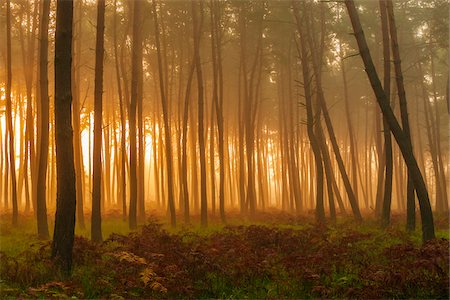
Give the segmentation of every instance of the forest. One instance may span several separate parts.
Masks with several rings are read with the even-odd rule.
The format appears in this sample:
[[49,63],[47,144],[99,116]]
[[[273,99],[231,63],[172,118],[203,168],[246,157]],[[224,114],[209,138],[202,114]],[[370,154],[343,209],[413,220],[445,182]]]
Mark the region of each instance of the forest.
[[287,299],[324,298],[449,298],[449,171],[450,153],[449,0],[111,0],[0,0],[0,297],[9,298],[151,299],[156,298],[280,298]]

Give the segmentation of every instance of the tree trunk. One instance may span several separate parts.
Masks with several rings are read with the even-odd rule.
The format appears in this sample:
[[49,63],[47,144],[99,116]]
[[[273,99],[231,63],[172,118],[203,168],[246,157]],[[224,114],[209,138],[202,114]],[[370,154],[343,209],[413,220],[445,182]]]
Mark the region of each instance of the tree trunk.
[[11,55],[11,5],[10,0],[7,0],[6,5],[6,31],[7,59],[7,73],[6,96],[6,109],[7,129],[9,140],[9,166],[11,178],[12,188],[12,205],[13,209],[12,222],[13,226],[18,226],[18,207],[16,173],[15,163],[14,140],[14,136],[12,114],[12,105],[11,94],[12,78]]
[[[390,222],[392,187],[393,164],[392,149],[391,133],[389,125],[383,116],[383,130],[385,145],[384,151],[385,155],[385,174],[384,191],[382,207],[382,225],[385,227],[389,226]],[[387,14],[386,0],[380,0],[379,3],[380,8],[383,42],[384,77],[384,82],[383,87],[388,101],[390,101],[390,62],[390,47],[389,32]]]
[[[175,204],[174,201],[173,170],[171,134],[169,119],[168,105],[166,97],[166,92],[164,83],[163,64],[161,52],[160,33],[157,10],[156,7],[156,0],[152,0],[154,22],[155,28],[155,34],[157,51],[158,63],[158,69],[160,85],[161,100],[162,104],[164,127],[165,138],[166,156],[167,172],[168,188],[168,205],[172,227],[176,226]],[[162,179],[164,181],[163,176]]]
[[[300,50],[298,48],[301,61],[303,76],[303,87],[304,87],[307,117],[307,131],[314,156],[317,180],[316,181],[316,217],[319,223],[325,223],[325,218],[323,198],[323,191],[324,177],[322,160],[319,142],[316,135],[318,130],[314,131],[314,122],[320,123],[317,119],[315,120],[312,103],[311,81],[310,80],[311,77],[308,65],[309,65],[307,58],[308,56],[308,52],[306,48],[304,35],[297,5],[293,1],[294,12],[301,41]],[[316,115],[317,117],[317,110]]]
[[42,5],[42,11],[40,24],[39,55],[39,75],[40,97],[40,109],[39,126],[40,128],[38,137],[40,149],[38,151],[39,155],[38,159],[36,204],[37,222],[38,236],[42,239],[48,239],[49,235],[47,219],[46,198],[46,183],[49,141],[49,106],[48,83],[48,33],[50,6],[50,0],[43,0]]
[[138,185],[137,212],[138,218],[141,222],[145,222],[145,187],[144,189],[145,181],[145,139],[144,132],[143,109],[143,76],[142,53],[142,49],[139,49],[139,53],[140,57],[138,68],[137,89],[138,89],[137,108],[137,114],[138,122],[137,120],[138,134]]
[[[392,43],[391,44],[392,51],[393,55],[395,76],[397,85],[397,88],[400,106],[401,119],[402,123],[403,131],[407,138],[407,142],[409,142],[412,151],[412,146],[411,137],[407,107],[406,95],[403,80],[403,75],[401,67],[401,62],[397,35],[397,31],[394,14],[392,2],[393,1],[389,0],[386,5],[389,23],[390,34]],[[412,179],[412,174],[408,171],[407,182],[407,206],[409,206],[412,213],[412,207],[414,207],[415,198],[414,189],[414,183]],[[388,93],[385,93],[387,98]]]
[[83,1],[79,0],[77,4],[78,6],[78,17],[75,35],[78,37],[75,40],[73,51],[74,51],[75,61],[73,65],[73,71],[74,75],[73,80],[73,104],[72,111],[74,135],[74,156],[76,180],[77,214],[77,224],[81,229],[85,229],[84,210],[84,195],[83,191],[84,175],[83,156],[81,142],[80,110],[81,74],[80,70],[81,68],[81,59],[82,27]]
[[[97,21],[96,44],[95,73],[94,109],[94,137],[93,162],[93,179],[92,202],[91,235],[91,239],[96,242],[102,242],[101,215],[101,198],[102,194],[101,190],[102,170],[102,121],[103,105],[102,101],[103,87],[103,70],[104,48],[105,12],[105,0],[98,0],[97,5]],[[110,159],[107,155],[106,159]]]
[[194,59],[193,59],[190,66],[189,71],[188,80],[187,80],[185,96],[184,101],[183,114],[182,137],[182,158],[181,168],[182,178],[180,183],[181,191],[181,196],[183,204],[183,208],[184,220],[185,224],[189,224],[190,220],[189,210],[189,194],[188,189],[187,154],[187,131],[188,127],[189,107],[190,97],[192,82],[195,66]]
[[220,15],[220,3],[216,1],[211,1],[211,16],[212,22],[211,29],[212,54],[213,58],[213,70],[215,81],[217,81],[218,87],[218,93],[214,98],[216,101],[216,113],[218,132],[218,146],[220,170],[219,173],[219,206],[221,221],[225,223],[225,170],[224,147],[225,149],[224,141],[223,98],[223,83],[222,60],[222,52],[221,47],[222,40],[221,36]]
[[344,105],[349,137],[350,145],[351,167],[352,185],[355,195],[356,199],[358,199],[358,186],[357,181],[358,183],[357,165],[358,161],[357,160],[357,148],[355,139],[355,135],[353,125],[351,118],[350,106],[349,93],[348,88],[346,71],[344,59],[344,55],[342,49],[341,41],[339,40],[340,49],[340,53],[341,70],[343,82],[344,96]]
[[200,186],[201,190],[201,226],[207,226],[207,211],[208,213],[207,204],[206,169],[206,162],[204,125],[204,97],[203,76],[200,55],[200,48],[201,32],[203,24],[203,2],[199,1],[200,7],[200,21],[198,17],[197,1],[192,1],[193,35],[194,33],[194,52],[196,69],[198,100],[198,134],[200,158],[200,176],[201,182]]
[[140,27],[141,25],[142,1],[133,1],[133,26],[132,49],[131,93],[131,98],[129,115],[130,157],[130,195],[129,218],[129,225],[130,229],[137,229],[137,208],[138,190],[137,167],[137,154],[136,131],[136,111],[139,92],[138,91],[139,70],[143,68],[139,65],[142,65],[142,31]]
[[431,51],[431,70],[432,84],[434,103],[435,123],[436,133],[435,131],[436,143],[436,152],[438,160],[439,174],[440,175],[436,177],[436,181],[440,183],[441,189],[441,198],[439,202],[437,202],[436,211],[444,215],[448,215],[448,202],[447,183],[441,150],[441,123],[438,105],[438,101],[436,85],[437,79],[436,80],[435,67],[433,54]]
[[72,92],[71,88],[72,80],[71,68],[72,56],[71,52],[72,44],[73,0],[57,0],[55,44],[55,102],[54,106],[55,110],[55,131],[56,153],[57,177],[57,202],[55,220],[54,235],[52,247],[52,256],[56,261],[64,274],[69,275],[72,267],[72,252],[74,237],[76,205],[76,196],[74,163],[73,142],[72,119],[71,107],[72,103]]
[[119,102],[119,106],[121,125],[120,129],[121,139],[121,144],[120,149],[121,153],[120,170],[120,193],[119,193],[122,204],[122,214],[123,220],[126,220],[127,209],[126,206],[126,178],[127,180],[125,166],[126,168],[126,118],[124,110],[124,105],[121,81],[119,59],[118,55],[117,26],[117,0],[114,0],[114,14],[113,29],[114,51],[115,64],[116,76],[118,92]]
[[370,52],[364,34],[354,2],[351,0],[344,0],[350,17],[353,29],[363,63],[374,92],[378,103],[389,125],[399,147],[414,183],[419,201],[422,221],[422,238],[424,242],[431,239],[435,238],[433,217],[427,189],[413,152],[410,140],[407,135],[402,129],[395,116],[384,91],[372,60]]

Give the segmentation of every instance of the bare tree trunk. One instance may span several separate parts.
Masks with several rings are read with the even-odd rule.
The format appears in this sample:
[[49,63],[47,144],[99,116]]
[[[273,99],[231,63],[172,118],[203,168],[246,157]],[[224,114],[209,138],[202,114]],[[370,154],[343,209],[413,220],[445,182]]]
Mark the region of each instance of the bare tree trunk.
[[[407,142],[409,142],[411,150],[412,148],[411,135],[408,117],[407,104],[405,91],[404,87],[400,56],[398,44],[397,31],[394,14],[393,8],[392,1],[387,1],[386,6],[387,6],[387,10],[391,40],[392,41],[391,46],[393,55],[395,76],[396,78],[397,88],[399,100],[402,125],[404,134],[407,136]],[[412,212],[412,207],[414,207],[415,198],[414,191],[414,183],[412,179],[412,174],[408,171],[407,182],[407,204],[410,208],[410,212]]]
[[225,178],[224,139],[223,100],[224,96],[223,91],[222,49],[221,51],[222,36],[220,22],[220,3],[216,1],[211,1],[211,29],[212,54],[213,60],[213,70],[215,83],[214,83],[217,90],[217,95],[214,95],[217,121],[218,133],[218,146],[220,170],[219,173],[219,209],[222,222],[225,223]]
[[443,213],[444,215],[448,215],[448,202],[447,183],[441,150],[441,124],[438,103],[436,84],[436,77],[435,72],[434,57],[431,51],[431,69],[432,83],[434,103],[435,122],[436,134],[435,132],[436,142],[436,152],[438,160],[439,176],[435,178],[439,183],[441,187],[441,198],[439,202],[437,202],[436,209],[439,213]]
[[314,122],[321,123],[316,119],[318,116],[318,111],[314,117],[312,102],[311,82],[310,80],[311,76],[309,70],[307,57],[311,55],[306,49],[304,34],[297,5],[294,1],[293,4],[294,12],[301,41],[300,49],[298,49],[301,60],[303,75],[303,84],[305,95],[307,118],[307,129],[308,135],[314,156],[317,180],[316,181],[316,218],[321,223],[325,223],[325,216],[323,204],[323,190],[324,178],[322,160],[319,141],[316,135],[318,133],[314,129]]
[[[210,181],[210,185],[211,193],[210,191],[211,203],[211,212],[213,217],[215,216],[216,204],[216,188],[215,157],[214,145],[215,141],[214,135],[215,127],[215,108],[216,102],[214,96],[211,102],[210,117],[210,128],[209,145],[210,175],[209,173]],[[216,90],[213,95],[218,92]],[[216,86],[213,90],[218,88]]]
[[[93,179],[92,202],[91,235],[91,239],[96,242],[102,242],[101,215],[101,200],[102,194],[101,190],[102,170],[102,121],[103,105],[102,101],[103,87],[103,70],[104,48],[105,12],[105,0],[98,0],[97,5],[97,21],[96,44],[95,73],[94,109],[94,137],[93,162]],[[109,159],[108,155],[105,159]]]
[[38,119],[40,120],[39,124],[38,137],[40,147],[38,151],[39,156],[38,158],[36,206],[38,236],[42,239],[48,239],[49,235],[47,218],[46,197],[46,182],[49,146],[49,106],[48,83],[48,31],[50,7],[50,0],[43,0],[42,5],[41,20],[40,18],[39,61],[40,106],[39,110],[41,114]]
[[357,160],[357,150],[354,131],[353,124],[351,119],[349,94],[347,81],[347,77],[344,59],[344,55],[342,50],[341,41],[339,41],[340,49],[340,54],[341,70],[343,82],[344,96],[344,105],[348,130],[350,145],[351,166],[352,186],[356,197],[358,200],[358,186],[357,181],[358,183],[357,165],[358,161]]
[[130,195],[129,218],[129,225],[130,229],[135,229],[137,226],[137,208],[138,194],[137,163],[136,120],[136,111],[139,93],[138,88],[138,84],[142,62],[142,31],[140,27],[141,25],[142,1],[133,1],[133,21],[132,54],[131,89],[131,98],[129,115],[130,141]]
[[74,237],[76,205],[76,196],[74,163],[73,142],[72,119],[71,107],[72,103],[72,92],[71,88],[72,80],[71,68],[72,58],[71,50],[72,44],[73,0],[57,0],[55,44],[55,128],[57,172],[57,205],[55,219],[54,235],[52,247],[52,255],[61,269],[66,275],[70,274],[72,266],[72,252]]
[[[393,163],[391,133],[386,118],[383,117],[383,129],[385,145],[384,151],[385,155],[385,176],[384,191],[382,207],[382,214],[381,218],[383,227],[389,226],[390,222],[392,187]],[[380,0],[379,3],[380,8],[383,42],[384,78],[384,82],[383,87],[388,101],[390,101],[390,50],[389,30],[388,25],[386,0]]]
[[126,206],[126,169],[125,171],[127,157],[126,152],[126,118],[124,110],[123,96],[122,89],[120,72],[118,52],[117,29],[117,0],[114,0],[114,14],[113,29],[114,51],[115,63],[117,86],[118,90],[119,102],[119,107],[121,124],[121,128],[120,132],[121,136],[121,144],[120,149],[121,153],[120,172],[120,198],[122,205],[122,214],[123,220],[126,220],[127,209]]
[[11,178],[12,190],[12,203],[13,211],[12,222],[13,226],[18,226],[18,206],[17,191],[16,172],[15,163],[14,140],[13,124],[12,115],[12,105],[11,94],[12,78],[11,55],[11,5],[10,0],[7,0],[6,5],[6,31],[7,59],[7,73],[6,96],[6,109],[7,129],[9,140],[9,165]]
[[183,205],[184,222],[188,225],[190,221],[189,206],[188,178],[187,167],[187,135],[189,111],[189,107],[190,97],[192,82],[195,66],[194,60],[192,60],[188,76],[184,101],[183,115],[182,138],[182,164],[181,168],[182,178],[180,185],[181,189]]
[[33,17],[31,21],[31,12],[30,3],[26,2],[24,8],[27,12],[26,30],[26,37],[23,36],[22,26],[19,26],[20,39],[21,43],[23,68],[26,88],[27,105],[26,112],[25,145],[24,157],[22,161],[24,162],[24,177],[26,198],[25,207],[27,213],[30,209],[30,195],[28,175],[28,169],[30,170],[31,176],[31,183],[32,187],[31,192],[31,196],[33,203],[33,208],[36,198],[36,158],[35,151],[34,128],[33,103],[32,91],[33,85],[33,70],[35,58],[35,47],[38,9],[40,4],[35,0],[34,7]]
[[82,27],[83,1],[79,0],[77,4],[78,6],[78,17],[76,22],[75,35],[78,37],[74,40],[73,49],[74,55],[73,74],[74,72],[73,81],[73,103],[72,112],[74,136],[74,156],[76,180],[77,214],[77,223],[79,227],[83,229],[85,228],[84,212],[84,195],[83,191],[84,175],[83,156],[81,143],[80,108],[81,76],[80,72],[81,66],[81,59]]
[[[316,82],[317,96],[319,102],[322,110],[325,122],[335,156],[344,184],[352,210],[354,216],[356,220],[361,221],[362,217],[359,208],[358,202],[355,194],[346,171],[344,164],[336,139],[333,126],[329,115],[324,96],[322,88],[321,77],[321,57],[316,57],[317,54],[314,53],[316,47],[313,39],[308,35],[308,43],[310,48],[311,58],[313,68],[314,78]],[[320,54],[321,56],[323,53],[323,42],[322,42]]]
[[154,22],[155,28],[155,34],[157,50],[158,62],[158,66],[160,85],[161,100],[162,104],[165,137],[166,157],[167,170],[168,188],[168,204],[171,222],[171,226],[174,227],[176,226],[176,221],[173,185],[172,149],[171,136],[169,120],[168,105],[166,97],[166,92],[164,82],[163,65],[161,52],[160,35],[159,27],[158,16],[156,8],[156,0],[152,0]]
[[[369,49],[364,35],[356,8],[353,0],[344,0],[351,20],[352,25],[366,72],[370,81],[378,103],[389,125],[402,153],[404,159],[414,183],[419,201],[422,221],[422,234],[423,242],[435,238],[433,217],[427,189],[413,152],[409,136],[403,131],[394,114],[384,91],[373,63]],[[398,72],[397,77],[400,77],[401,72]],[[405,94],[399,91],[399,95]],[[392,39],[394,44],[394,39]]]
[[192,1],[192,8],[194,40],[194,51],[197,81],[198,103],[198,134],[200,158],[200,176],[201,182],[200,186],[201,190],[201,226],[207,226],[207,211],[208,213],[207,204],[206,169],[205,139],[204,126],[204,113],[203,76],[200,55],[200,51],[201,29],[203,25],[203,2],[199,1],[200,7],[200,21],[198,18],[198,11],[196,1]]
[[[138,120],[137,124],[138,128],[138,177],[137,210],[138,219],[142,222],[145,222],[145,190],[144,186],[145,178],[145,145],[143,113],[143,77],[142,54],[142,48],[139,51],[140,58],[138,67],[137,90],[138,88],[137,111],[137,116]],[[138,21],[142,24],[141,20]]]

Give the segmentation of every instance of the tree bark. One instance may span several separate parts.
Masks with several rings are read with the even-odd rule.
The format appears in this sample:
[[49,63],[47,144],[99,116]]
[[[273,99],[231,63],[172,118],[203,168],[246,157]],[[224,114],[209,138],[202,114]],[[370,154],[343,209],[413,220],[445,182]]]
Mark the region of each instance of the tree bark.
[[222,39],[220,21],[220,3],[216,1],[211,1],[212,28],[211,33],[212,44],[213,62],[213,68],[216,73],[214,76],[215,79],[217,75],[218,92],[217,97],[213,98],[216,100],[216,112],[218,131],[218,146],[220,170],[219,173],[220,178],[219,187],[219,208],[221,220],[224,224],[226,220],[225,215],[225,167],[224,150],[225,146],[224,139],[223,100],[223,81],[222,58]]
[[57,170],[57,200],[55,220],[54,235],[52,247],[52,256],[64,274],[70,274],[72,266],[72,251],[74,238],[76,203],[75,173],[74,166],[73,138],[71,104],[72,106],[72,92],[71,88],[72,80],[71,68],[72,58],[71,50],[72,44],[73,0],[57,0],[55,46],[55,121],[56,162]]
[[162,104],[164,127],[165,138],[166,156],[167,172],[168,188],[168,205],[172,227],[176,227],[176,217],[175,212],[173,176],[173,165],[171,136],[171,132],[170,128],[169,119],[168,105],[166,97],[166,92],[164,83],[163,64],[161,52],[160,33],[158,18],[158,15],[156,7],[156,0],[152,0],[152,4],[155,29],[155,34],[157,51],[158,63],[158,69],[160,85],[161,100]]
[[[387,13],[388,17],[391,41],[391,45],[394,63],[394,68],[398,94],[400,106],[400,111],[403,131],[406,136],[409,143],[412,150],[412,146],[407,104],[406,95],[404,86],[400,55],[398,43],[397,32],[392,2],[392,0],[388,0],[386,4],[387,8]],[[414,183],[412,179],[412,174],[408,171],[407,182],[407,205],[410,207],[409,210],[411,214],[413,209],[415,205]],[[389,96],[385,93],[387,98]]]
[[344,0],[350,17],[354,33],[365,68],[367,74],[378,103],[390,127],[398,145],[413,180],[419,201],[422,221],[422,238],[424,242],[431,239],[435,238],[433,217],[427,189],[416,160],[413,153],[410,140],[407,135],[402,129],[394,114],[384,91],[372,60],[370,52],[364,35],[356,8],[353,0]]
[[[383,130],[385,145],[384,151],[385,155],[385,175],[384,190],[382,208],[382,226],[387,227],[390,223],[392,187],[393,163],[391,133],[387,120],[383,116]],[[383,42],[384,77],[384,82],[383,87],[388,101],[390,101],[390,61],[390,47],[389,32],[387,14],[386,0],[379,0],[381,19]]]
[[[362,217],[359,208],[358,202],[356,196],[352,187],[346,170],[344,164],[337,142],[330,116],[329,117],[328,109],[325,102],[325,98],[323,93],[321,79],[321,57],[317,58],[314,52],[316,47],[313,39],[308,35],[308,43],[310,48],[311,58],[313,68],[314,78],[316,82],[317,98],[320,104],[329,136],[338,166],[339,170],[340,171],[352,210],[354,216],[356,220],[361,221]],[[323,44],[320,48],[323,49]],[[319,53],[322,55],[323,51]]]
[[48,33],[50,6],[50,0],[43,0],[42,5],[42,10],[40,22],[39,57],[39,75],[40,97],[40,110],[39,124],[40,130],[38,130],[39,147],[40,147],[38,151],[39,155],[38,159],[36,205],[37,221],[38,237],[42,239],[48,239],[49,235],[47,218],[46,197],[46,186],[49,140],[49,106],[48,83]]
[[[316,181],[316,217],[319,223],[325,223],[325,218],[323,198],[323,192],[324,176],[321,152],[320,149],[320,145],[318,141],[317,133],[314,129],[314,122],[321,122],[315,118],[312,104],[311,77],[308,65],[309,65],[307,58],[308,56],[308,52],[306,48],[304,35],[297,5],[293,1],[294,14],[296,19],[297,25],[301,40],[299,50],[301,61],[303,76],[303,84],[305,95],[305,100],[307,116],[307,131],[311,146],[314,156],[317,180]],[[316,115],[317,117],[317,110]]]
[[122,216],[123,220],[126,220],[127,211],[126,198],[126,178],[127,180],[126,171],[126,118],[124,110],[123,95],[121,81],[120,69],[118,53],[117,28],[117,0],[114,0],[113,34],[114,46],[114,51],[115,65],[117,85],[118,90],[119,104],[119,108],[121,125],[120,132],[121,136],[120,145],[121,157],[120,166],[120,186],[119,193],[122,206]]
[[81,229],[85,229],[84,210],[84,195],[83,191],[84,181],[84,176],[83,155],[81,143],[80,109],[81,75],[80,68],[81,70],[81,59],[82,27],[83,1],[79,0],[77,4],[78,6],[78,17],[76,23],[75,34],[78,38],[74,40],[73,49],[74,55],[73,74],[74,72],[73,81],[73,97],[72,110],[74,137],[74,156],[76,180],[77,214],[77,224]]
[[12,115],[12,110],[11,89],[12,85],[11,40],[11,5],[10,0],[7,0],[6,5],[6,34],[7,56],[7,73],[6,96],[6,113],[7,129],[9,140],[9,166],[11,178],[12,190],[11,197],[12,195],[12,209],[13,207],[12,222],[13,226],[18,226],[18,207],[16,173],[15,162],[14,139],[14,135]]
[[200,7],[200,21],[198,17],[197,1],[192,1],[192,7],[194,43],[194,51],[197,81],[198,103],[198,134],[200,158],[200,177],[201,181],[200,185],[201,191],[201,226],[207,226],[207,214],[208,210],[207,205],[206,168],[205,138],[204,129],[204,97],[203,74],[201,65],[200,52],[201,29],[203,25],[203,2],[199,1]]
[[131,97],[129,114],[130,158],[130,194],[129,217],[129,225],[130,229],[137,229],[137,208],[138,190],[137,167],[137,160],[136,123],[136,114],[138,97],[139,93],[138,90],[139,70],[143,68],[138,65],[142,65],[142,31],[140,27],[141,25],[142,1],[133,1],[133,26],[132,49],[131,93]]
[[[97,5],[97,21],[96,44],[95,73],[94,109],[94,140],[93,159],[93,179],[92,202],[91,233],[91,239],[96,242],[102,242],[101,215],[101,200],[102,194],[101,190],[102,170],[102,121],[103,105],[102,101],[103,87],[103,70],[104,48],[105,12],[105,0],[98,0]],[[105,159],[109,159],[108,155]]]

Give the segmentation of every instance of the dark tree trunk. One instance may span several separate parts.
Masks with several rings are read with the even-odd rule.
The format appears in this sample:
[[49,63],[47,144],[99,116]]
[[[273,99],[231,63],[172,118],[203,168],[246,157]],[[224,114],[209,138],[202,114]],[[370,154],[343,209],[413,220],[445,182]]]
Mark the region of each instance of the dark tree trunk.
[[[401,119],[402,123],[403,131],[410,145],[409,146],[412,151],[412,146],[410,129],[408,113],[407,108],[407,103],[405,90],[404,86],[400,55],[398,43],[397,32],[392,2],[391,0],[386,2],[388,19],[389,21],[389,26],[391,41],[391,46],[393,55],[395,76],[397,85],[397,90],[399,99]],[[413,181],[411,172],[409,170],[407,178],[407,206],[411,207],[406,211],[410,211],[411,214],[413,210],[413,207],[415,211],[415,197],[414,190],[415,186]],[[389,96],[385,93],[387,98]]]
[[378,103],[389,125],[399,147],[401,151],[409,172],[413,180],[418,197],[422,221],[422,239],[425,241],[435,238],[433,217],[427,189],[418,165],[413,153],[409,137],[402,129],[394,114],[387,97],[384,91],[372,60],[370,52],[360,23],[359,16],[354,3],[352,0],[344,0],[350,17],[353,29],[363,63]]
[[116,76],[118,91],[121,126],[120,135],[121,133],[120,148],[121,153],[120,158],[121,158],[120,165],[120,182],[119,193],[122,206],[122,214],[123,220],[126,220],[127,209],[126,206],[126,165],[126,124],[123,99],[123,95],[121,81],[119,59],[118,55],[117,26],[117,0],[114,0],[114,14],[113,29],[114,51],[115,64]]
[[93,180],[92,203],[91,234],[91,239],[96,242],[102,242],[101,215],[101,202],[102,158],[102,121],[103,105],[102,101],[103,85],[103,70],[104,48],[105,12],[105,0],[98,0],[97,5],[97,21],[96,44],[95,75],[94,106],[94,137],[93,162]]
[[56,154],[57,176],[57,199],[55,220],[54,235],[52,247],[52,255],[61,269],[66,275],[70,274],[72,266],[72,252],[74,237],[76,205],[76,195],[74,162],[73,141],[71,104],[72,105],[71,74],[72,54],[71,55],[72,43],[73,0],[57,0],[55,44],[55,102],[54,106],[55,110],[55,132]]
[[83,191],[84,181],[84,175],[83,156],[81,142],[80,110],[81,74],[81,61],[82,25],[83,5],[83,1],[78,1],[78,19],[74,22],[77,23],[76,32],[73,34],[77,36],[73,45],[74,56],[73,73],[73,97],[72,110],[74,137],[74,156],[76,180],[77,206],[77,215],[76,220],[77,224],[81,229],[85,229],[84,210],[84,195]]
[[431,58],[431,73],[433,94],[434,102],[435,124],[435,134],[436,140],[435,144],[436,148],[436,152],[438,160],[439,175],[436,178],[437,183],[438,181],[441,188],[441,196],[439,200],[436,204],[436,211],[444,215],[448,215],[448,202],[447,183],[443,161],[442,153],[441,148],[441,124],[438,101],[436,85],[437,80],[435,71],[435,67],[433,54],[430,48]]
[[[392,150],[391,132],[387,120],[383,117],[383,130],[385,145],[384,151],[385,155],[385,174],[384,191],[382,207],[382,225],[385,227],[390,224],[391,200],[392,192],[393,161]],[[384,77],[384,82],[383,87],[388,101],[390,101],[390,69],[390,47],[389,32],[387,14],[386,0],[380,0],[380,7],[383,43]]]
[[48,33],[50,6],[50,0],[44,0],[42,3],[42,11],[40,24],[39,55],[39,75],[40,97],[40,115],[38,119],[40,120],[38,133],[41,133],[38,137],[40,147],[38,151],[39,155],[38,160],[36,206],[38,236],[43,239],[49,238],[46,203],[46,186],[49,140],[49,106],[48,83]]
[[[172,227],[176,226],[175,204],[174,200],[173,165],[171,135],[169,120],[168,103],[166,96],[164,81],[163,66],[161,51],[160,35],[158,17],[156,6],[156,0],[152,0],[152,6],[154,21],[158,63],[158,69],[160,85],[161,100],[162,104],[164,126],[166,155],[167,172],[168,188],[168,205]],[[164,181],[163,176],[161,181]]]
[[140,23],[142,10],[142,1],[133,1],[133,26],[132,49],[131,93],[131,98],[129,114],[130,158],[130,194],[129,217],[129,225],[130,229],[137,229],[137,208],[138,190],[137,167],[137,152],[136,129],[137,128],[136,121],[136,115],[138,96],[138,83],[139,71],[143,68],[139,65],[142,65],[142,29],[139,27],[143,24]]
[[185,95],[184,101],[183,114],[182,137],[182,157],[181,168],[182,178],[180,183],[181,189],[181,195],[183,206],[184,222],[189,225],[190,219],[190,209],[188,185],[187,158],[187,132],[188,126],[189,108],[191,89],[193,77],[195,66],[194,59],[193,59],[190,66]]
[[12,111],[11,88],[12,84],[11,41],[11,5],[10,0],[7,0],[6,5],[6,34],[7,56],[7,73],[6,96],[6,107],[7,125],[7,129],[9,140],[9,166],[11,178],[12,190],[11,197],[12,195],[12,206],[13,210],[12,221],[13,226],[18,226],[18,207],[16,173],[15,163],[14,140],[14,135],[12,115]]
[[[321,223],[325,223],[325,218],[323,198],[323,192],[324,176],[321,152],[319,143],[316,135],[317,131],[314,130],[314,122],[320,122],[315,120],[312,103],[312,96],[309,66],[307,58],[309,53],[306,49],[304,35],[297,5],[293,3],[294,12],[301,41],[301,44],[298,50],[300,55],[303,75],[303,84],[305,95],[307,118],[307,129],[308,137],[310,141],[314,157],[316,169],[316,174],[317,178],[316,183],[316,218]],[[316,115],[317,117],[317,110]]]
[[216,1],[211,1],[211,17],[212,21],[211,30],[213,65],[214,78],[217,82],[218,86],[218,93],[214,98],[216,101],[216,112],[218,131],[218,145],[220,169],[219,174],[220,178],[219,187],[219,205],[220,215],[222,222],[225,222],[225,170],[224,149],[225,145],[224,144],[223,97],[223,84],[222,61],[222,54],[221,45],[222,41],[221,37],[220,16],[220,3]]
[[198,103],[198,135],[199,141],[200,163],[200,174],[201,182],[200,186],[201,190],[201,226],[207,226],[207,215],[208,209],[207,209],[206,164],[205,142],[204,140],[205,136],[204,131],[204,97],[203,76],[200,55],[200,49],[201,29],[203,25],[203,2],[199,1],[200,7],[200,21],[198,17],[197,1],[192,1],[193,30],[194,38],[194,51],[196,71],[197,81]]

